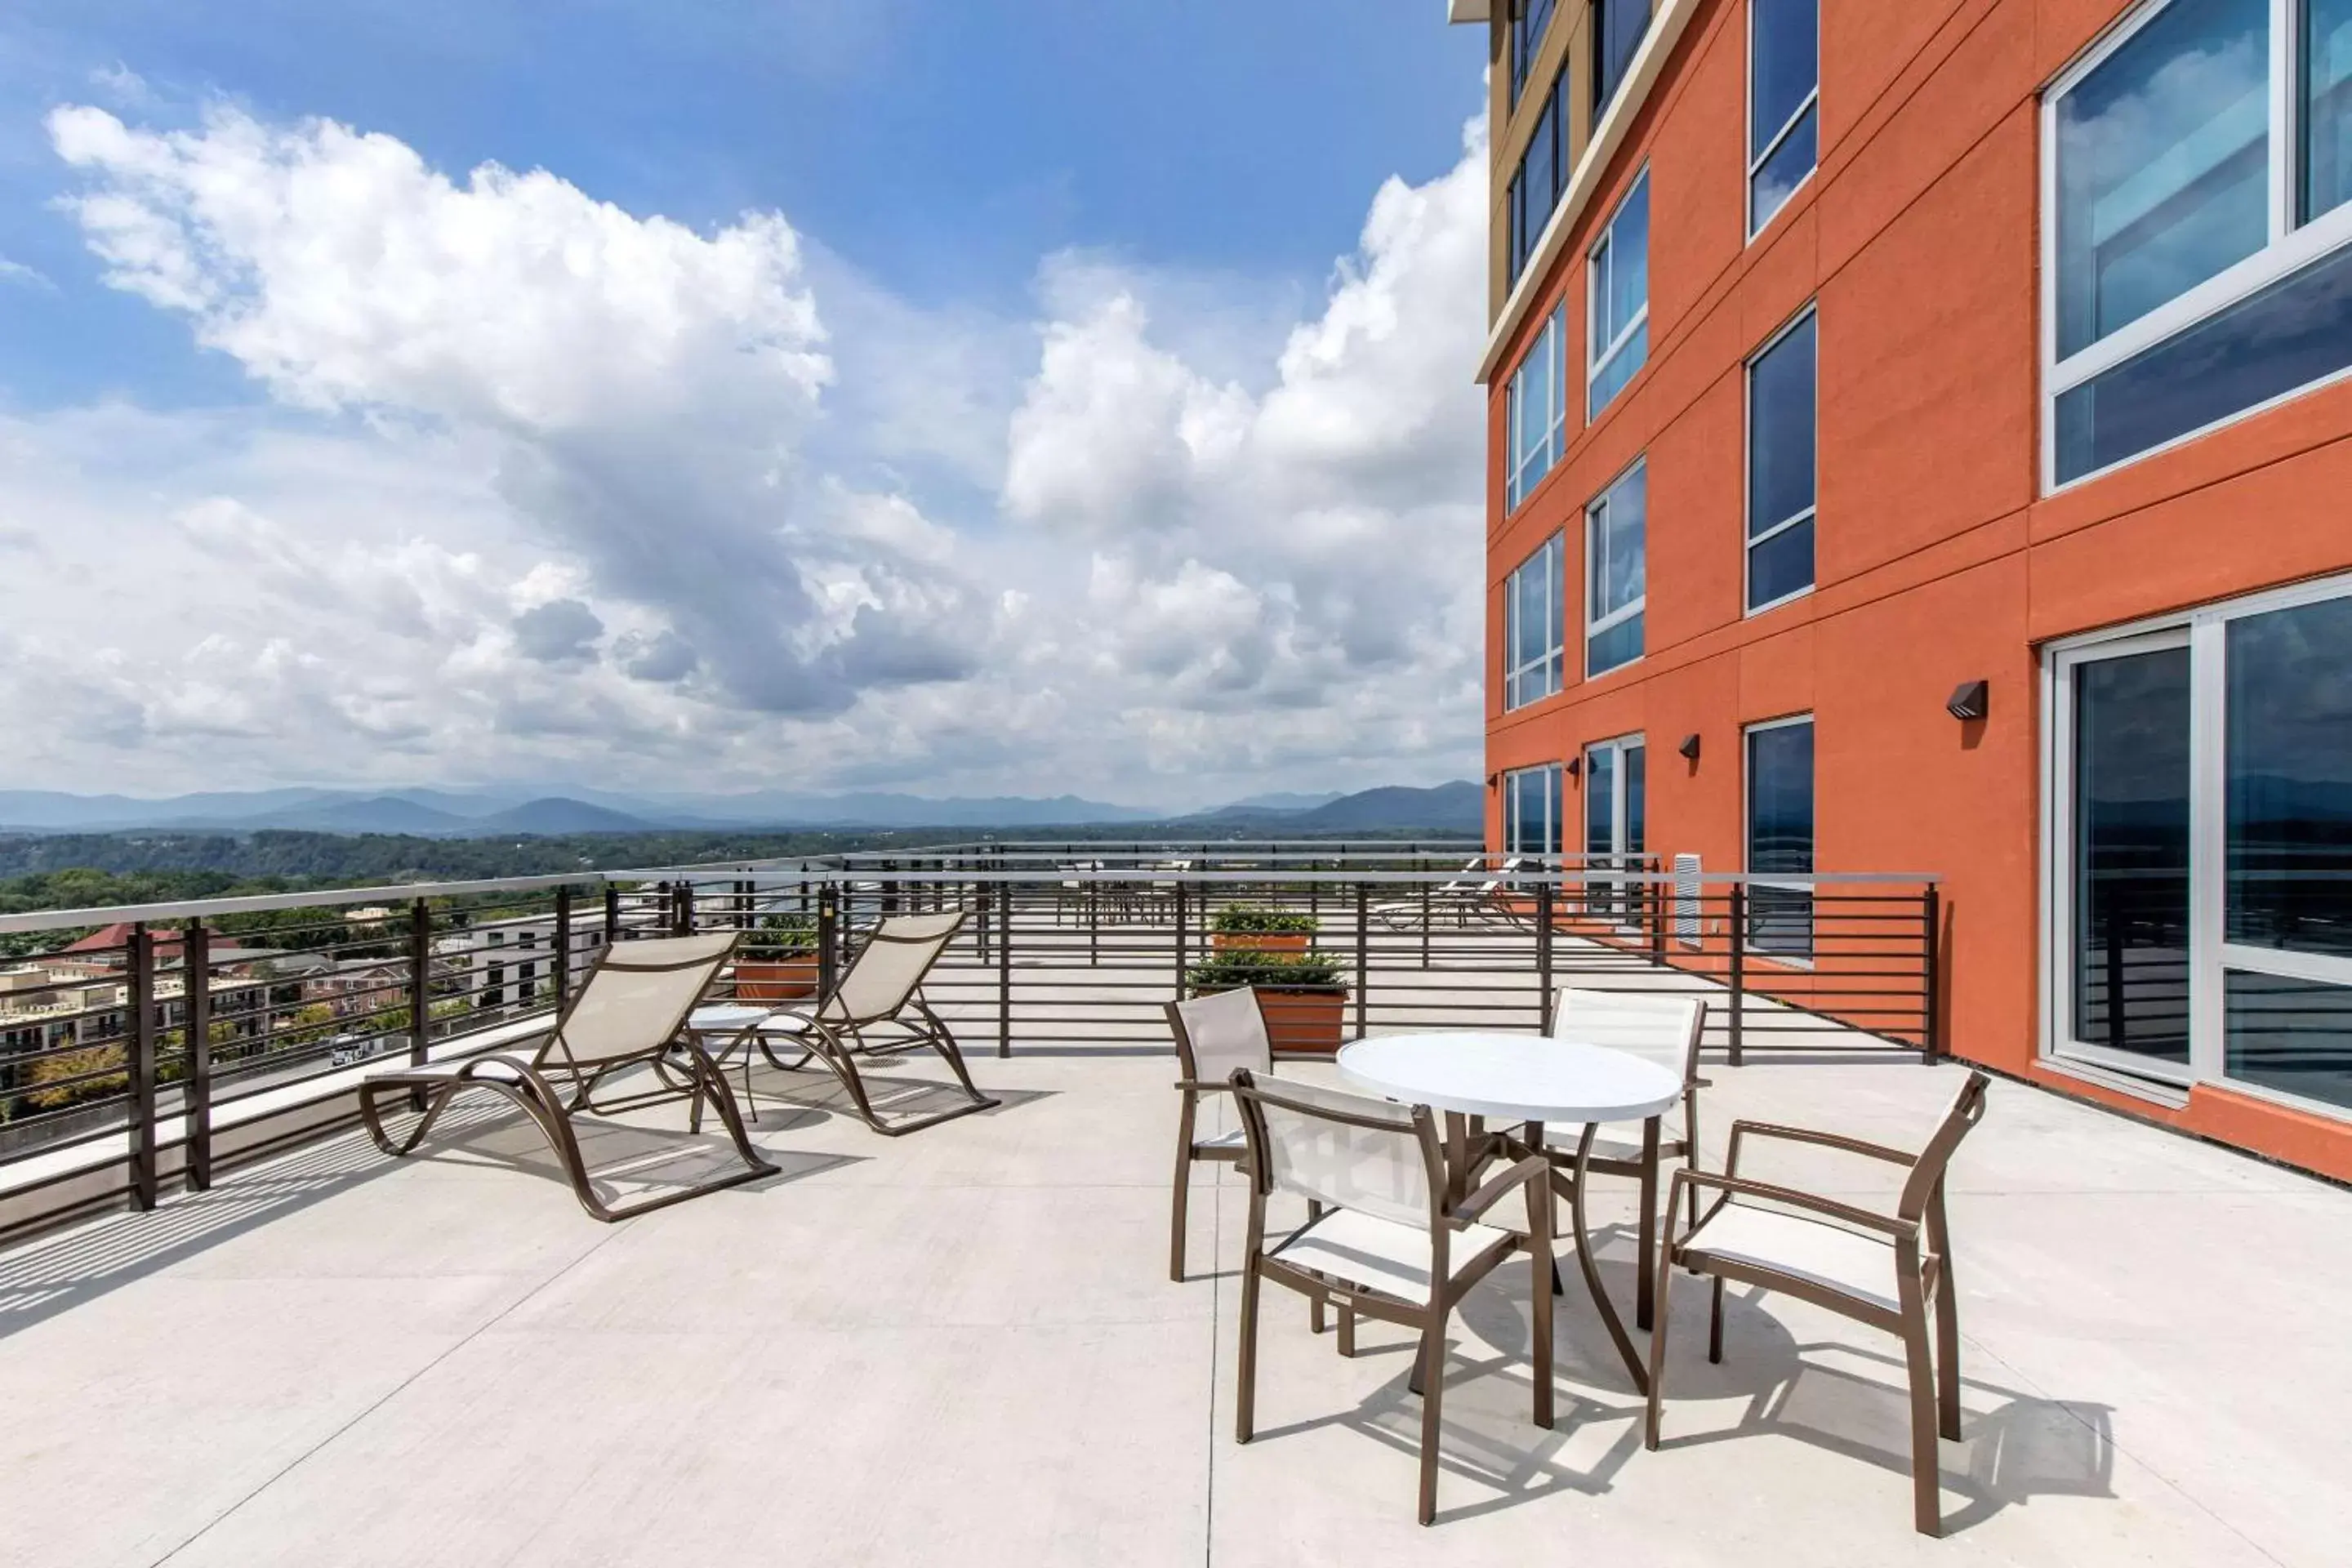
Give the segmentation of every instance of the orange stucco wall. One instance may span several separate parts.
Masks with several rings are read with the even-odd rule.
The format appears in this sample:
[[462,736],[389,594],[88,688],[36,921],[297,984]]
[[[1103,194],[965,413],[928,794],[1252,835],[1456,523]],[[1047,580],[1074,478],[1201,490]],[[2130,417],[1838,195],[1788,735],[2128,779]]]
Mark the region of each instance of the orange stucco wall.
[[[1697,853],[1715,870],[1741,866],[1739,732],[1745,723],[1799,711],[1815,715],[1817,864],[1822,871],[1936,871],[1951,900],[1949,1043],[1958,1054],[2074,1089],[2038,1069],[2038,645],[2049,639],[2352,565],[2352,384],[2339,384],[2053,497],[2039,495],[2039,94],[2043,85],[2127,7],[2121,0],[1918,0],[1823,5],[1820,170],[1761,237],[1744,244],[1746,0],[1717,0],[1696,17],[1568,247],[1522,339],[1564,298],[1572,366],[1583,363],[1583,255],[1624,188],[1646,163],[1652,186],[1650,361],[1598,421],[1575,430],[1566,457],[1515,515],[1501,510],[1507,357],[1490,391],[1488,772],[1577,756],[1587,742],[1639,731],[1650,740],[1649,850]],[[1555,531],[1567,533],[1570,665],[1580,639],[1583,507],[1637,456],[1649,460],[1646,653],[1636,664],[1507,715],[1501,709],[1502,582]],[[1811,300],[1820,310],[1818,587],[1807,599],[1742,617],[1745,358]],[[2178,1113],[2130,1108],[2338,1175],[2352,1176],[2352,1126],[2203,1089]],[[1955,686],[1989,679],[1990,718],[1963,726],[1942,708]],[[1696,768],[1672,752],[1692,731],[1703,741]],[[1490,794],[1489,837],[1499,837],[1499,798]]]

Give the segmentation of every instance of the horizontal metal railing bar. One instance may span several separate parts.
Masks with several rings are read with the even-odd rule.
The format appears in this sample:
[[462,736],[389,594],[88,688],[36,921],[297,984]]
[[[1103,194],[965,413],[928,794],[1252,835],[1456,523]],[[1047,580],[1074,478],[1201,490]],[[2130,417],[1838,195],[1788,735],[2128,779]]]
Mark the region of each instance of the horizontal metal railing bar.
[[400,884],[272,893],[0,915],[0,935],[63,928],[197,919],[208,916],[268,912],[278,910],[443,898],[499,891],[602,885],[610,879],[605,873],[592,873],[454,882]]

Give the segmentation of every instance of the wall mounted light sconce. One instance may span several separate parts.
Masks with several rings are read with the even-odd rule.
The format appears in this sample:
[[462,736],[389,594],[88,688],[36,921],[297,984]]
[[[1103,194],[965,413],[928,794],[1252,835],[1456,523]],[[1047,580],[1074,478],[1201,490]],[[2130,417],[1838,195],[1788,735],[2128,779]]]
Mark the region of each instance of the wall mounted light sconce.
[[1581,757],[1573,757],[1567,760],[1564,765],[1566,775],[1571,778],[1579,777],[1581,773]]
[[1695,732],[1685,735],[1677,747],[1678,753],[1686,760],[1694,763],[1698,760],[1701,753],[1701,742],[1699,733]]
[[1501,775],[1499,773],[1491,773],[1486,776],[1486,788],[1491,791],[1498,787]]
[[1947,710],[1955,718],[1965,721],[1984,719],[1989,711],[1989,683],[1984,679],[1962,683],[1955,689],[1947,703]]

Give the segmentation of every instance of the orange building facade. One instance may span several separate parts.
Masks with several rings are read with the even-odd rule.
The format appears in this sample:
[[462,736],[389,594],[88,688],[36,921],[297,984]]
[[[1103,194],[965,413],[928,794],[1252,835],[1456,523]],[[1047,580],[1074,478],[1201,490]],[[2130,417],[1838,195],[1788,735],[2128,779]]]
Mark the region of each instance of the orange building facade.
[[2352,2],[2318,0],[1453,0],[1491,39],[1495,265],[1489,352],[1488,841],[1501,850],[1696,856],[1706,872],[1934,872],[1948,901],[1947,1047],[1962,1058],[2342,1179],[2352,1179]]

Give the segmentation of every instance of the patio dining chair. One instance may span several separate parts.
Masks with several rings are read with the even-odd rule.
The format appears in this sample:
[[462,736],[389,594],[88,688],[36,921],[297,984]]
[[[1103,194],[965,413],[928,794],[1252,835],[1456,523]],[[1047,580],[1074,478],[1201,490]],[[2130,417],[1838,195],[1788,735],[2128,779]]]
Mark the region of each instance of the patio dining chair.
[[[1546,1145],[1557,1163],[1556,1183],[1568,1183],[1580,1142],[1591,1137],[1587,1172],[1634,1178],[1639,1184],[1639,1242],[1637,1269],[1636,1325],[1651,1327],[1655,1288],[1654,1245],[1662,1163],[1676,1160],[1694,1171],[1697,1168],[1698,1090],[1708,1086],[1697,1070],[1707,1008],[1704,998],[1562,987],[1556,991],[1548,1034],[1567,1040],[1624,1051],[1664,1066],[1683,1084],[1680,1108],[1662,1117],[1657,1148],[1645,1148],[1643,1131],[1629,1124],[1546,1126]],[[1692,1224],[1697,1224],[1698,1194],[1694,1187],[1688,1196]]]
[[[1725,1281],[1736,1280],[1786,1293],[1899,1337],[1906,1350],[1916,1529],[1924,1535],[1941,1534],[1937,1437],[1961,1437],[1959,1332],[1945,1196],[1946,1173],[1956,1148],[1984,1113],[1989,1078],[1972,1070],[1922,1150],[1915,1154],[1824,1131],[1740,1121],[1733,1122],[1725,1172],[1720,1176],[1688,1169],[1675,1171],[1659,1270],[1664,1279],[1677,1264],[1713,1278],[1708,1360],[1721,1362]],[[1813,1145],[1885,1162],[1909,1170],[1892,1215],[1738,1174],[1743,1145],[1752,1138]],[[1661,1298],[1652,1340],[1644,1446],[1658,1447],[1669,1300]],[[1695,1225],[1678,1239],[1672,1234],[1675,1214],[1685,1186],[1719,1194]]]
[[[730,932],[614,943],[605,949],[542,1043],[530,1054],[495,1054],[401,1068],[369,1076],[358,1088],[359,1111],[371,1138],[388,1154],[404,1157],[416,1148],[454,1098],[467,1089],[489,1089],[520,1106],[547,1138],[582,1205],[595,1219],[611,1222],[778,1173],[752,1146],[724,1075],[683,1029],[689,1012],[732,955],[738,938]],[[619,1173],[589,1169],[572,1122],[580,1114],[610,1115],[678,1098],[691,1102],[691,1129],[698,1133],[704,1106],[715,1108],[740,1161],[740,1169],[632,1203],[614,1204],[604,1191]],[[405,1138],[394,1141],[385,1130],[380,1101],[388,1096],[420,1097],[422,1115]],[[655,1086],[597,1102],[594,1092],[609,1079],[639,1068],[647,1069]],[[650,1163],[640,1151],[626,1162],[633,1173]]]
[[[923,996],[920,986],[963,924],[965,911],[953,910],[937,913],[890,917],[881,921],[832,990],[814,1004],[775,1009],[732,1033],[717,1054],[721,1062],[739,1048],[743,1054],[746,1098],[750,1100],[753,1047],[779,1070],[796,1071],[814,1060],[832,1073],[847,1092],[857,1115],[875,1131],[894,1137],[999,1105],[1000,1101],[976,1090],[950,1027]],[[858,1059],[928,1047],[948,1064],[963,1100],[939,1110],[890,1118],[877,1110],[859,1069]],[[788,1063],[778,1055],[780,1049],[796,1058]]]
[[1230,1131],[1202,1140],[1196,1133],[1202,1096],[1228,1092],[1233,1072],[1245,1068],[1255,1073],[1271,1073],[1272,1049],[1269,1031],[1255,990],[1243,987],[1163,1005],[1179,1057],[1181,1094],[1171,1237],[1171,1279],[1181,1283],[1185,1277],[1188,1204],[1191,1170],[1194,1163],[1239,1163],[1244,1151],[1244,1135],[1238,1121]]
[[[1244,1068],[1230,1079],[1244,1126],[1251,1194],[1241,1293],[1235,1440],[1245,1445],[1254,1436],[1259,1295],[1267,1279],[1340,1310],[1342,1355],[1352,1353],[1352,1324],[1357,1314],[1399,1324],[1419,1334],[1416,1379],[1422,1401],[1418,1519],[1424,1526],[1434,1521],[1446,1330],[1454,1309],[1477,1282],[1522,1247],[1532,1257],[1533,1420],[1548,1429],[1553,1419],[1552,1247],[1547,1162],[1539,1155],[1519,1160],[1459,1200],[1448,1201],[1445,1163],[1431,1110],[1293,1083],[1270,1088]],[[1308,1200],[1307,1224],[1269,1237],[1266,1200],[1277,1191]],[[1485,1223],[1495,1204],[1517,1192],[1526,1198],[1527,1234]]]

